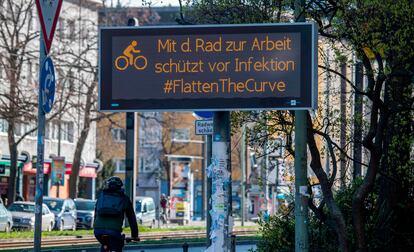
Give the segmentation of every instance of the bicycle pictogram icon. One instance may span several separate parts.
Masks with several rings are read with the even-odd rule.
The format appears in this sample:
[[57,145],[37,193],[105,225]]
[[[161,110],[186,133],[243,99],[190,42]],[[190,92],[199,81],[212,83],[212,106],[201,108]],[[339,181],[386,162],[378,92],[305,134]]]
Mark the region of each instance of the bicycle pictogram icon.
[[129,66],[133,66],[134,67],[138,70],[144,70],[147,66],[148,62],[146,57],[142,55],[138,55],[134,57],[134,54],[138,54],[141,52],[139,49],[135,49],[138,43],[134,40],[127,46],[123,52],[124,55],[118,56],[115,60],[115,66],[117,70],[123,71],[129,67]]

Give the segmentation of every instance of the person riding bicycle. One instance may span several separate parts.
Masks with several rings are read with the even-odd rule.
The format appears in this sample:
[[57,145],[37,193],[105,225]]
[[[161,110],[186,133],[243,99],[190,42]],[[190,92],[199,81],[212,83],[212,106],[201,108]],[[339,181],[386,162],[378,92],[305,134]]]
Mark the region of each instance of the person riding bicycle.
[[130,45],[123,51],[123,53],[129,60],[129,64],[132,65],[133,65],[133,60],[134,58],[133,53],[138,53],[142,52],[138,49],[135,49],[135,48],[137,45],[137,41],[133,40]]
[[[123,181],[118,177],[114,176],[109,178],[105,181],[103,190],[98,197],[95,207],[94,224],[93,223],[94,230],[94,234],[97,240],[102,244],[101,251],[105,251],[104,245],[108,245],[111,251],[121,252],[124,245],[124,236],[122,233],[122,228],[125,214],[127,216],[129,225],[131,229],[131,236],[133,240],[139,240],[138,235],[138,228],[135,214],[131,200],[125,194],[123,188]],[[106,239],[104,239],[109,236],[109,244],[106,244]]]

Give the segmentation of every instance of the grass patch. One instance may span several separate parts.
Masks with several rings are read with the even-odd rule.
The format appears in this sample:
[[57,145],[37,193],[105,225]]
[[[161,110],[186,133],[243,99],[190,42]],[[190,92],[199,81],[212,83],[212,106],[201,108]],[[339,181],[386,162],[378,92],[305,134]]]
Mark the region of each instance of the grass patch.
[[[182,226],[167,228],[152,228],[139,226],[139,233],[156,232],[181,231],[190,230],[205,230],[205,227],[197,226]],[[81,230],[71,231],[72,230],[60,231],[49,231],[51,232],[43,231],[42,234],[43,237],[48,237],[71,236],[82,236],[93,235],[93,230],[85,230]],[[13,231],[9,233],[0,232],[0,239],[28,239],[34,237],[34,231]],[[125,228],[123,232],[128,236],[130,233],[130,228]]]
[[[199,231],[207,229],[203,226],[177,226],[166,228],[151,228],[147,227],[139,226],[139,233],[156,232],[162,232],[181,231],[194,230]],[[82,230],[70,231],[72,230],[60,231],[49,231],[51,232],[43,231],[42,234],[43,237],[53,237],[76,236],[84,236],[93,235],[93,230],[88,230],[80,229]],[[0,239],[29,239],[34,237],[34,231],[13,231],[9,233],[0,232]],[[124,228],[123,232],[128,236],[130,235],[130,228]],[[257,229],[257,226],[245,226],[244,229]]]

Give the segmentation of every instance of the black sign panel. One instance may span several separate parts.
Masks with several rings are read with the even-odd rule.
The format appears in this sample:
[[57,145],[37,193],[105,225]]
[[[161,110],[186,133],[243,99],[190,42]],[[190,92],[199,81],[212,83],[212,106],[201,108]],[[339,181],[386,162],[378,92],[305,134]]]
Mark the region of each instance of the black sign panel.
[[100,28],[100,111],[187,110],[286,109],[305,109],[316,108],[317,80],[317,46],[316,27],[314,23],[292,23],[284,24],[190,26]]

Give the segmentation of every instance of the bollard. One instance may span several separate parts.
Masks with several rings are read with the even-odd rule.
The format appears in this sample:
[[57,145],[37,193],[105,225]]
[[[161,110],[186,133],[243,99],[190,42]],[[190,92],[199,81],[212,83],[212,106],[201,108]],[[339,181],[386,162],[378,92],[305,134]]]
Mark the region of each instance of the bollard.
[[189,245],[185,242],[182,247],[183,247],[183,252],[188,252]]
[[234,235],[231,235],[231,252],[236,252],[236,235],[232,234]]

